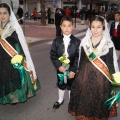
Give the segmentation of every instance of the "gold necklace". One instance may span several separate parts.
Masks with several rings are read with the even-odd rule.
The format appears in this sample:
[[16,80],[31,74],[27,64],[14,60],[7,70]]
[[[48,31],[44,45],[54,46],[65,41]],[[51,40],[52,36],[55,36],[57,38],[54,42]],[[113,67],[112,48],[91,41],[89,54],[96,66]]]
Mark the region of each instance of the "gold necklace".
[[93,48],[92,46],[92,51],[96,54],[97,54],[98,50],[97,48]]
[[98,43],[95,45],[93,45],[92,41],[92,37],[90,38],[91,40],[91,46],[92,50],[96,55],[98,51],[97,47],[99,46],[99,45],[103,37],[104,36],[102,36]]

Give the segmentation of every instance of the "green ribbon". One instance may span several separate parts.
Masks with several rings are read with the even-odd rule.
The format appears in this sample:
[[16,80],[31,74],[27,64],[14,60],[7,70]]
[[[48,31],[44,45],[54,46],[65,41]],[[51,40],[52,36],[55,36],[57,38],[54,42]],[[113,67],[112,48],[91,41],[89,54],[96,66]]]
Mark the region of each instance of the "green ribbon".
[[115,83],[117,82],[112,81],[112,83],[111,83],[113,87],[116,87],[114,88],[120,87],[120,83]]
[[69,71],[66,71],[64,75],[64,73],[59,73],[58,76],[60,80],[59,84],[62,85],[64,81],[64,76],[69,76]]
[[[107,100],[104,104],[105,104],[109,105],[109,109],[108,107],[109,111],[110,109],[115,102],[120,102],[120,90],[117,94]],[[113,89],[111,93],[115,92],[114,91]]]
[[25,82],[25,70],[23,66],[19,63],[15,63],[14,65],[13,63],[13,67],[16,69],[18,69],[20,75],[21,81],[22,86]]
[[114,93],[116,89],[115,87],[114,87],[111,92],[111,94],[115,94]]

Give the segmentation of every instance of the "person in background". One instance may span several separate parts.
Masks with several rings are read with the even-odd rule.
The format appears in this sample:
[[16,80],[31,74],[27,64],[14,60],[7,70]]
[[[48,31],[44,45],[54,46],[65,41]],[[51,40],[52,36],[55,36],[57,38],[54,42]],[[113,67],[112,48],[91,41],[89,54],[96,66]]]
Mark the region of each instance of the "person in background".
[[104,17],[105,19],[105,12],[104,8],[101,8],[100,13],[100,15]]
[[108,27],[108,24],[105,19],[101,16],[95,16],[91,19],[90,24],[90,28],[87,29],[86,35],[82,40],[79,50],[79,65],[78,72],[76,76],[76,78],[73,82],[71,89],[70,100],[68,110],[70,114],[76,116],[76,120],[108,120],[109,117],[117,116],[117,111],[116,104],[112,104],[114,105],[109,109],[109,105],[104,103],[111,97],[112,97],[111,92],[112,88],[111,81],[111,74],[112,74],[119,71],[118,65],[117,58],[114,45],[112,41],[111,40]]
[[62,18],[62,14],[59,8],[56,8],[55,16],[55,20],[56,32],[56,37],[61,36],[61,32],[60,23]]
[[[54,104],[53,107],[55,109],[57,109],[63,104],[64,100],[64,94],[66,89],[68,90],[69,96],[69,100],[70,98],[70,93],[72,82],[74,81],[76,72],[77,70],[78,59],[79,55],[78,51],[79,51],[80,40],[73,35],[72,36],[72,31],[74,27],[73,23],[73,19],[69,16],[65,16],[61,19],[61,23],[60,26],[63,34],[60,36],[54,39],[54,40],[51,47],[50,53],[50,57],[54,66],[55,66],[56,70],[58,74],[57,73],[57,82],[59,98]],[[68,69],[65,69],[64,65],[59,61],[59,58],[64,55],[70,60],[70,61]],[[69,71],[68,77],[62,79],[64,80],[62,82],[59,76],[58,75],[59,74],[66,74],[67,71]]]
[[51,8],[51,13],[50,17],[51,21],[51,24],[54,24],[55,20],[55,10],[54,12],[53,8]]
[[82,20],[86,19],[84,18],[85,16],[85,8],[82,8],[79,13],[80,15],[80,19]]
[[37,10],[38,9],[34,8],[33,13],[33,17],[34,21],[37,21],[37,17],[38,15]]
[[92,11],[92,17],[97,16],[95,15],[100,15],[100,12],[98,6],[94,6],[94,9]]
[[51,17],[50,19],[51,13],[51,8],[52,7],[48,8],[47,13],[48,20],[48,24],[51,24]]
[[59,8],[62,14],[62,16],[65,16],[65,10],[61,8]]
[[110,32],[111,38],[115,46],[116,51],[118,59],[119,61],[120,57],[120,12],[116,12],[114,15],[115,19],[115,21],[111,23]]
[[71,12],[69,8],[67,7],[65,11],[65,15],[66,15],[70,16],[71,14]]
[[40,84],[38,80],[32,59],[24,36],[22,29],[19,24],[11,8],[5,3],[1,3],[0,6],[0,39],[1,37],[0,44],[0,89],[0,104],[9,104],[22,103],[26,101],[27,101],[27,99],[36,95],[36,91],[40,89]]
[[22,21],[23,13],[23,9],[19,6],[18,10],[17,11],[17,16],[18,14],[20,21],[19,19],[20,24],[23,24],[23,19]]

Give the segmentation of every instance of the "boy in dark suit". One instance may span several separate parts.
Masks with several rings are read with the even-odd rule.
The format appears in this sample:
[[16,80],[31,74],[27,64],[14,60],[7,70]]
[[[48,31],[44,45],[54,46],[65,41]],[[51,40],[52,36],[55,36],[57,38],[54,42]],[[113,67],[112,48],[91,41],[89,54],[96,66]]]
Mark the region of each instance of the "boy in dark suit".
[[113,21],[110,28],[110,32],[111,38],[115,46],[116,51],[118,59],[119,59],[120,55],[120,12],[116,12],[114,15],[115,19],[114,23]]
[[72,36],[72,31],[74,27],[73,23],[73,19],[69,16],[64,16],[66,17],[63,17],[61,21],[61,25],[60,25],[63,35],[60,36],[54,39],[54,41],[53,41],[50,53],[50,57],[57,71],[57,74],[61,73],[65,74],[66,70],[63,66],[61,62],[60,63],[59,58],[64,54],[67,56],[70,61],[68,70],[69,72],[69,74],[67,78],[67,83],[60,84],[60,77],[57,75],[57,82],[59,97],[58,101],[55,102],[53,106],[53,108],[57,109],[62,105],[64,101],[64,97],[65,89],[67,89],[69,93],[69,100],[70,98],[70,93],[72,82],[74,81],[76,72],[77,70],[78,63],[79,51],[80,40],[73,35]]

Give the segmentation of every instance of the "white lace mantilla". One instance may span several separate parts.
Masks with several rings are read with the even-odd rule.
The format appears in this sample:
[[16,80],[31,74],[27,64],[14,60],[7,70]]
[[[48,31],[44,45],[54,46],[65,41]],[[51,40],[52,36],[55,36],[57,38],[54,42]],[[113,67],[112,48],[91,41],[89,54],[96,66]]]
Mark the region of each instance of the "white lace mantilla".
[[[1,38],[5,39],[6,38],[10,36],[11,36],[11,34],[15,31],[14,27],[13,27],[11,22],[8,22],[4,28],[3,31],[4,29],[4,31],[1,36]],[[0,28],[1,29],[2,29],[1,25]]]

